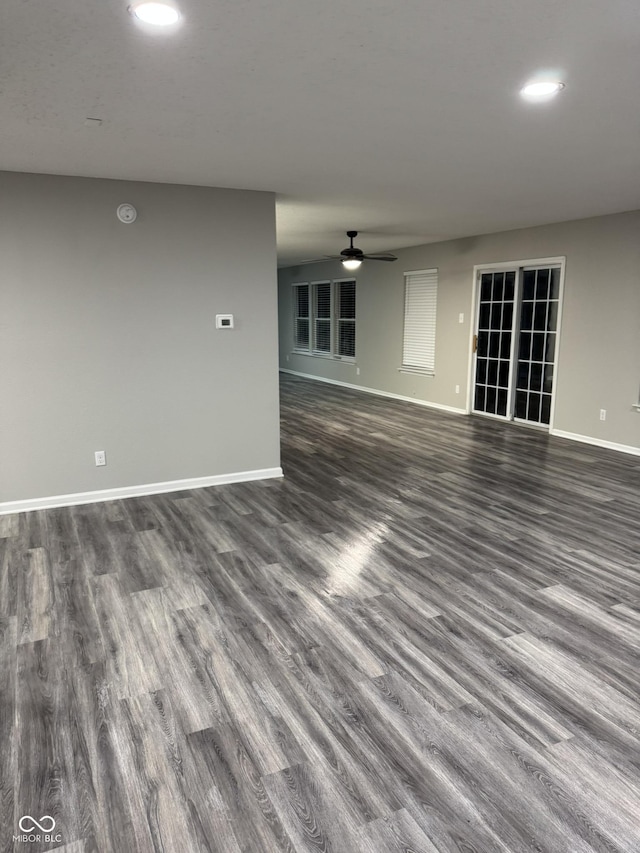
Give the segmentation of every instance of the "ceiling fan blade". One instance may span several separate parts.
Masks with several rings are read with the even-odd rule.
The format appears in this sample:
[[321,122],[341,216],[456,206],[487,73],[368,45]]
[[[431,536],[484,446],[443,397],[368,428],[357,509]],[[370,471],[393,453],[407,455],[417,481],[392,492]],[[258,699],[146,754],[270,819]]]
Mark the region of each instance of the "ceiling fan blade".
[[[393,261],[398,260],[396,256],[390,253],[383,253],[376,255],[368,255],[364,254],[359,250],[352,246],[342,251],[340,255],[330,256],[326,256],[310,259],[305,259],[297,262],[296,266],[308,264],[325,262],[331,260],[336,260],[343,261],[352,259],[355,260]],[[353,244],[353,238],[357,232],[347,232]]]
[[342,260],[341,256],[324,256],[319,258],[311,259],[306,259],[298,261],[293,265],[296,266],[308,264],[325,262],[329,260]]

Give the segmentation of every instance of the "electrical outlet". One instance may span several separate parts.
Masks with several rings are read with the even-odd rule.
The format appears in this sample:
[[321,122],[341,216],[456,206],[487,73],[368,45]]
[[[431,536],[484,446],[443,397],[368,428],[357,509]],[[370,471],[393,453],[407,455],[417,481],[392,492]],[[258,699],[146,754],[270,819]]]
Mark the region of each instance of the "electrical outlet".
[[459,313],[459,318],[458,322],[461,324],[464,323],[464,313]]
[[95,466],[106,466],[106,451],[96,451],[94,455],[95,455]]
[[289,362],[290,358],[288,353],[286,356],[286,361]]
[[457,385],[455,387],[455,393],[458,394],[460,393],[460,387],[461,386]]
[[358,367],[356,367],[356,375],[360,375],[360,368]]
[[601,409],[600,412],[600,419],[601,421],[605,421],[606,419],[606,411],[605,409]]

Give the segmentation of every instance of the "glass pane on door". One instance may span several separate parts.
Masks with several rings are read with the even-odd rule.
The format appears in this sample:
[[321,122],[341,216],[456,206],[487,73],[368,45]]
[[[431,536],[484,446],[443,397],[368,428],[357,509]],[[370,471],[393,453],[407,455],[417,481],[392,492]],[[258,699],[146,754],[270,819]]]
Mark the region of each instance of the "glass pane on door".
[[474,385],[474,411],[501,416],[508,416],[510,363],[514,318],[514,309],[516,274],[515,270],[481,273],[480,285],[476,362],[476,369]]
[[560,267],[547,268],[525,269],[522,274],[522,302],[520,314],[520,331],[517,352],[516,384],[514,418],[549,425],[554,375],[554,369],[560,285]]

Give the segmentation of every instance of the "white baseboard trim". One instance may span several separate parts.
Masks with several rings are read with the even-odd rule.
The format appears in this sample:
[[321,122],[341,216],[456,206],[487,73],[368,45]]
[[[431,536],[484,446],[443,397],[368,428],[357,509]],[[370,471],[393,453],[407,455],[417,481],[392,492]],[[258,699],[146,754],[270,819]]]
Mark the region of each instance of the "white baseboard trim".
[[551,429],[550,435],[575,441],[636,456],[640,456],[640,447],[631,446],[608,441],[589,436],[578,434],[557,429]]
[[116,500],[228,484],[283,477],[282,467],[278,467],[218,475],[101,490],[0,503],[0,515],[60,507]]
[[460,414],[468,414],[466,409],[453,407],[428,401],[421,400],[416,398],[392,393],[355,384],[340,381],[288,369],[280,368],[280,372],[343,387],[354,390],[410,403],[451,413]]

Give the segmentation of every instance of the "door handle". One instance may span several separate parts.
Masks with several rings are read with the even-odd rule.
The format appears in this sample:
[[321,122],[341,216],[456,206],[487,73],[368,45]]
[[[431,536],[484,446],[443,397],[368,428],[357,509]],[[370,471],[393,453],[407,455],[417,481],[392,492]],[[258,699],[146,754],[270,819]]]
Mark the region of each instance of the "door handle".
[[478,344],[478,336],[476,333],[473,338],[473,353],[476,353]]

